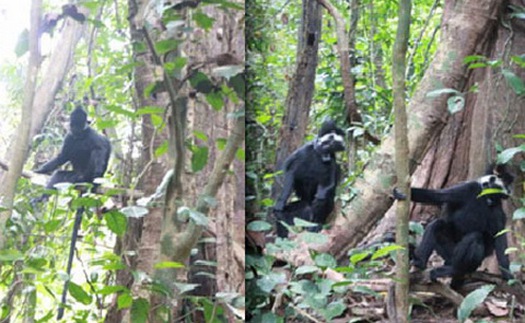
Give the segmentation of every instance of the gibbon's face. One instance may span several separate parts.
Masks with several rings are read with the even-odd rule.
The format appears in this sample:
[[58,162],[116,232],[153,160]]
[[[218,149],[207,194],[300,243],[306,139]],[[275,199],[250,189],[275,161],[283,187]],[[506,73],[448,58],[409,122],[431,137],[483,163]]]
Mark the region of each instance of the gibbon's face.
[[496,175],[487,175],[482,177],[477,180],[483,190],[488,189],[493,189],[502,190],[499,192],[493,194],[503,195],[502,198],[506,198],[511,194],[511,190],[510,185],[504,182],[501,178]]
[[329,132],[317,138],[316,146],[318,151],[322,154],[327,154],[334,153],[340,151],[344,151],[345,149],[344,137],[334,132]]

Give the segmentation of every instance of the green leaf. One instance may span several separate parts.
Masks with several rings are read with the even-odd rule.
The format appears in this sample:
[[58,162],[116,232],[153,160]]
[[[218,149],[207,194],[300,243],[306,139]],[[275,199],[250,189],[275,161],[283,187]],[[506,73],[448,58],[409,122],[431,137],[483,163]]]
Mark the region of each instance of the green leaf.
[[227,141],[225,138],[217,138],[216,141],[217,148],[222,151],[226,145]]
[[300,235],[300,237],[301,241],[308,244],[316,244],[320,245],[324,244],[328,242],[328,236],[324,234],[320,233],[312,232],[305,232]]
[[120,212],[122,212],[126,217],[137,218],[143,217],[149,213],[149,211],[147,208],[139,206],[129,206],[121,209]]
[[104,214],[104,218],[109,229],[118,236],[122,236],[126,231],[127,227],[127,221],[126,216],[122,213],[118,211],[114,210],[110,210],[112,211],[107,212]]
[[514,211],[513,216],[513,220],[520,220],[525,218],[525,207],[521,207]]
[[208,140],[208,136],[205,133],[201,131],[195,130],[193,133],[195,137],[205,142],[209,141]]
[[469,55],[464,58],[463,62],[466,64],[473,62],[480,61],[485,61],[488,59],[484,56],[480,55]]
[[209,150],[207,146],[196,146],[196,147],[193,151],[191,162],[192,170],[194,173],[198,172],[203,169],[206,165],[208,161]]
[[525,85],[522,79],[515,74],[511,71],[503,68],[502,73],[506,80],[517,95],[521,95],[524,94],[525,90]]
[[222,94],[218,91],[214,91],[207,94],[206,95],[206,100],[215,110],[220,111],[223,106],[223,98]]
[[44,225],[44,228],[46,233],[50,233],[56,231],[58,228],[62,223],[62,221],[60,220],[49,220],[51,221],[47,221]]
[[[93,197],[87,196],[82,196],[84,197],[79,197],[73,200],[71,204],[72,209],[77,209],[81,207],[90,208],[100,207],[103,203],[98,199]],[[89,184],[90,187],[93,184]]]
[[245,161],[245,150],[241,148],[239,148],[236,153],[236,158],[240,161]]
[[319,224],[311,222],[306,220],[304,220],[300,218],[294,218],[293,221],[293,225],[299,227],[315,227]]
[[315,256],[314,261],[316,265],[325,269],[326,268],[333,268],[337,266],[337,263],[335,259],[332,255],[326,253],[322,253]]
[[455,95],[457,96],[451,96],[447,101],[448,111],[449,109],[450,114],[453,114],[462,110],[464,106],[465,102],[465,101],[464,97],[460,95]]
[[122,293],[124,294],[120,294],[117,299],[118,309],[128,308],[132,306],[133,300],[133,299],[130,293]]
[[295,271],[295,275],[299,275],[315,273],[319,271],[319,269],[317,266],[307,265],[306,265],[298,267]]
[[469,69],[471,69],[487,67],[488,64],[484,62],[475,62],[477,63],[473,63],[468,66]]
[[28,29],[24,29],[19,35],[15,49],[15,53],[17,57],[21,57],[22,56],[29,51],[29,33]]
[[372,260],[378,259],[388,255],[389,254],[393,251],[403,249],[401,246],[394,244],[390,245],[388,245],[380,248],[376,251],[374,252],[372,256]]
[[245,7],[237,3],[231,1],[223,0],[203,0],[202,3],[211,4],[219,4],[221,9],[228,9],[245,10]]
[[219,77],[223,77],[228,80],[234,76],[239,74],[243,72],[245,67],[242,65],[227,65],[223,66],[220,66],[213,69],[213,74]]
[[121,285],[116,285],[114,286],[105,286],[97,291],[97,294],[104,295],[110,295],[116,293],[125,291],[129,291],[127,288]]
[[10,262],[18,260],[23,259],[24,255],[17,250],[13,249],[9,249],[5,250],[0,250],[0,261],[5,262]]
[[166,109],[162,107],[154,106],[144,106],[146,107],[139,108],[136,113],[139,115],[153,114],[162,115],[165,113]]
[[165,262],[156,263],[154,266],[155,269],[174,268],[183,268],[185,267],[183,263],[177,262],[167,261]]
[[264,231],[268,231],[272,229],[274,227],[269,223],[265,221],[257,220],[249,223],[248,222],[247,228],[248,230],[253,231],[260,232]]
[[159,157],[167,153],[169,146],[169,144],[167,140],[164,140],[162,144],[158,146],[154,153],[155,157]]
[[92,299],[90,295],[86,292],[84,291],[82,287],[70,281],[68,284],[68,290],[71,296],[76,300],[81,303],[85,305],[89,305],[90,304]]
[[162,40],[155,43],[155,49],[158,55],[163,55],[171,51],[176,50],[180,42],[172,39],[168,39],[166,40]]
[[192,219],[195,223],[196,224],[202,226],[207,226],[208,224],[208,219],[205,214],[189,208],[185,206],[181,206],[177,211],[178,216],[186,216]]
[[131,319],[132,323],[145,323],[147,320],[150,305],[148,301],[147,300],[143,298],[139,298],[139,299],[134,300],[131,309]]
[[190,80],[190,85],[197,91],[204,94],[210,93],[213,89],[214,88],[213,84],[210,80],[207,75],[201,72],[196,73],[190,77],[189,82]]
[[509,162],[514,156],[516,154],[525,151],[525,145],[522,145],[518,147],[509,148],[505,150],[498,154],[497,159],[497,164],[505,164]]
[[135,112],[124,108],[123,106],[115,104],[111,104],[113,105],[106,105],[105,108],[106,109],[116,114],[131,118],[134,118],[135,116]]
[[479,198],[483,196],[497,194],[502,194],[507,195],[505,191],[503,189],[497,188],[485,188],[478,194],[477,198]]
[[328,304],[327,308],[322,310],[324,318],[328,321],[332,321],[333,318],[341,316],[347,308],[347,307],[343,302],[342,300],[338,300]]
[[198,26],[206,30],[212,29],[215,19],[199,11],[193,14],[193,18],[195,22],[196,22]]
[[444,88],[442,89],[434,90],[427,93],[426,97],[430,97],[431,98],[437,97],[443,94],[450,94],[461,95],[461,92],[451,88]]
[[485,285],[472,292],[467,295],[461,304],[457,312],[458,321],[463,322],[469,317],[471,313],[477,306],[483,302],[490,292],[494,289],[495,285]]
[[370,251],[366,250],[365,251],[356,253],[351,255],[350,258],[350,262],[355,265],[356,264],[361,261],[368,257],[371,253]]

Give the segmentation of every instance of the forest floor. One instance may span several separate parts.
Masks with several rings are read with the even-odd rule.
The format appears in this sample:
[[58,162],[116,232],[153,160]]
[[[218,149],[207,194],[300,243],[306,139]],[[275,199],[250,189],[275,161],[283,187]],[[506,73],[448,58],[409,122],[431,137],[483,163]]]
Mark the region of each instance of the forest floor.
[[[386,261],[383,268],[376,271],[377,277],[358,284],[373,293],[360,293],[352,292],[347,294],[348,310],[344,316],[330,321],[335,323],[352,322],[392,322],[388,319],[388,290],[392,286],[394,273],[393,261]],[[450,278],[439,282],[428,285],[429,290],[413,292],[411,284],[410,296],[412,305],[410,322],[415,323],[427,323],[438,322],[443,323],[458,322],[458,305],[454,303],[454,297],[450,295],[448,286]],[[495,288],[480,305],[475,308],[466,322],[525,322],[525,304],[520,304],[512,293]],[[477,281],[470,281],[465,284],[458,293],[464,297],[473,290],[489,283]],[[427,288],[424,283],[419,283],[413,288],[419,290]]]

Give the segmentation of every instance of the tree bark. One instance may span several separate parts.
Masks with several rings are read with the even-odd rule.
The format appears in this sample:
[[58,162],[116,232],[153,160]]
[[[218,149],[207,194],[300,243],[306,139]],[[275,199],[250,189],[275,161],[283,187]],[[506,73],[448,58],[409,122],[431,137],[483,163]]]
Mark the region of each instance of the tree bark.
[[409,240],[409,220],[410,186],[409,161],[407,158],[409,151],[407,133],[407,117],[405,101],[406,93],[405,79],[406,65],[406,57],[409,37],[411,6],[411,0],[403,0],[399,2],[398,15],[398,24],[396,38],[393,53],[393,81],[395,120],[395,165],[398,186],[402,192],[406,192],[407,199],[398,201],[396,212],[397,219],[396,232],[396,243],[404,249],[397,250],[395,293],[395,316],[390,318],[398,322],[408,322],[409,316],[409,301],[408,297],[409,287],[409,248],[408,244]]
[[[321,36],[322,14],[321,8],[316,0],[303,0],[303,17],[301,24],[298,46],[296,71],[291,79],[285,105],[285,112],[279,135],[280,138],[276,154],[276,170],[281,170],[285,159],[298,147],[303,143],[304,137],[308,123],[310,107],[315,89],[314,86],[315,76],[318,58],[318,49]],[[283,185],[281,175],[274,183],[272,190],[272,197],[274,201],[281,190]]]
[[21,119],[16,132],[16,137],[15,144],[9,165],[9,169],[6,178],[3,182],[1,196],[3,196],[2,204],[7,210],[0,213],[0,250],[4,248],[5,238],[5,225],[12,213],[12,209],[15,195],[15,191],[17,182],[22,173],[24,163],[29,150],[29,138],[31,122],[31,113],[35,96],[35,91],[37,84],[37,80],[40,69],[39,28],[41,24],[42,4],[42,0],[33,0],[31,6],[29,40],[29,58],[23,95],[23,101]]

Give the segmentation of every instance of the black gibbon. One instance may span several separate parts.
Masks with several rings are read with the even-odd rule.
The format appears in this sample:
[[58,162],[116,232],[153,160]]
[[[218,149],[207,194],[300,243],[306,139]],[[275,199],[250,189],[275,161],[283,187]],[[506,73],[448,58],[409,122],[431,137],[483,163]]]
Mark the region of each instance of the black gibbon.
[[[501,164],[490,170],[487,175],[475,180],[462,183],[449,188],[436,190],[417,188],[411,188],[411,201],[442,206],[444,215],[430,223],[426,228],[421,242],[417,248],[412,263],[420,269],[424,269],[431,254],[434,250],[446,261],[443,266],[433,269],[430,273],[430,278],[434,281],[439,277],[452,277],[451,287],[458,288],[463,282],[463,278],[466,274],[474,272],[481,264],[483,260],[495,250],[502,277],[507,280],[513,277],[509,269],[509,260],[505,252],[507,248],[507,239],[505,234],[500,232],[505,229],[506,217],[502,207],[502,200],[508,198],[513,178]],[[394,197],[400,201],[407,197],[397,189],[394,189]]]
[[[90,127],[87,121],[87,114],[81,107],[77,107],[71,114],[70,119],[70,130],[65,139],[59,155],[43,165],[34,172],[45,174],[55,171],[45,187],[48,189],[53,189],[55,184],[63,182],[72,183],[89,183],[93,184],[95,178],[102,177],[106,171],[111,151],[111,146],[109,141],[106,137],[99,134]],[[75,246],[82,217],[83,208],[79,208],[76,212],[75,220],[70,245],[70,249],[67,267],[67,274],[70,276]],[[69,279],[64,284],[62,296],[62,304],[58,311],[58,321],[62,318],[66,301]],[[62,170],[54,171],[67,162],[71,162],[73,169],[70,171]],[[45,201],[49,195],[45,194],[40,198],[35,201]],[[93,190],[95,190],[97,185],[95,183]]]
[[[340,178],[340,167],[336,160],[335,152],[345,150],[345,140],[344,131],[338,127],[332,119],[324,121],[317,137],[312,141],[299,148],[286,159],[284,166],[284,182],[283,189],[275,204],[274,210],[276,214],[276,218],[289,224],[293,224],[293,217],[299,217],[321,225],[324,224],[329,214],[333,211],[336,188]],[[281,237],[287,236],[287,229],[278,221],[277,226],[277,234]],[[294,190],[300,201],[285,205],[288,199]],[[312,228],[312,230],[319,230],[321,226]]]

